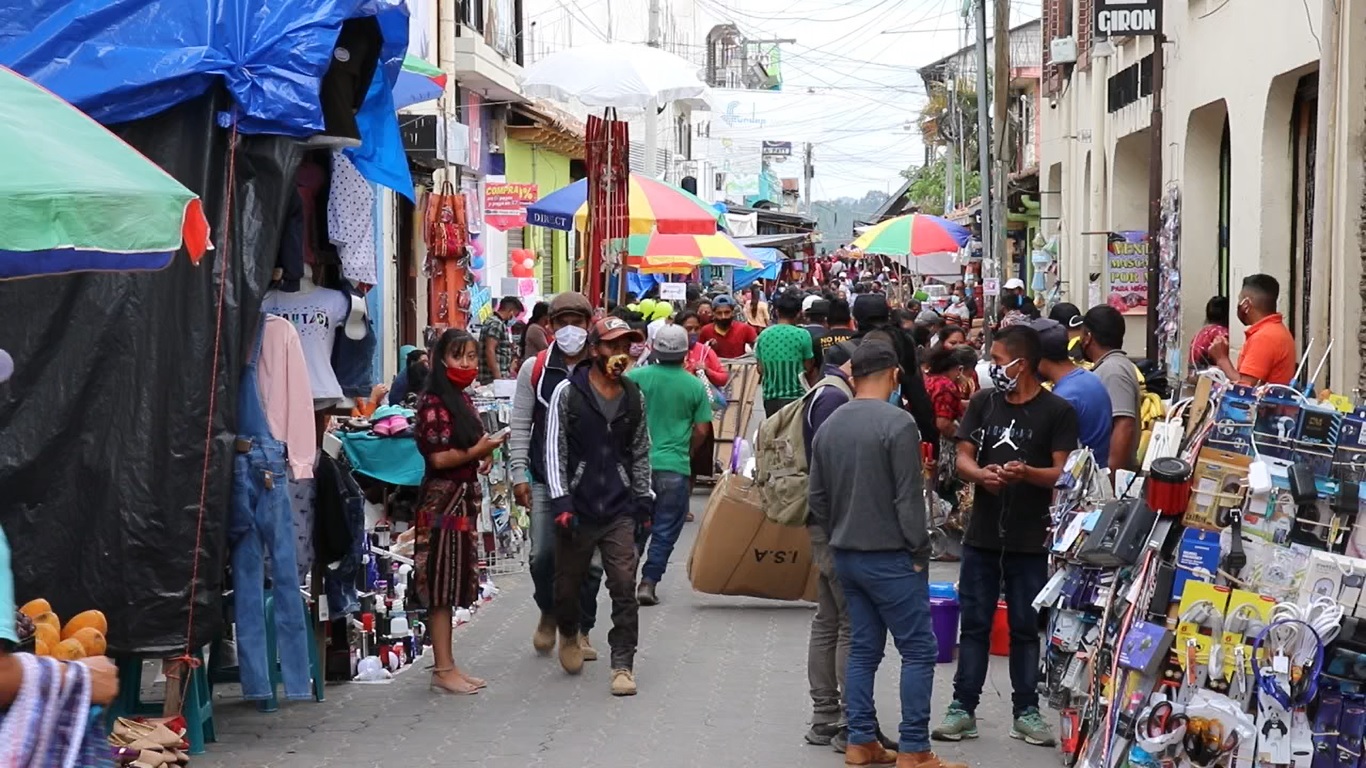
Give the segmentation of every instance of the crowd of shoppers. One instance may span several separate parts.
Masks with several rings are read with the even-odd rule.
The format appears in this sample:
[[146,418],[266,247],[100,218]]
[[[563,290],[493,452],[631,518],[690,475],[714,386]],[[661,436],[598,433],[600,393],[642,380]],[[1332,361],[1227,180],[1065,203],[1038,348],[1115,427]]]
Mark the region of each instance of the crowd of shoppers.
[[[945,312],[892,306],[885,294],[875,290],[749,292],[741,300],[692,292],[685,307],[656,302],[649,320],[622,307],[602,317],[580,293],[563,293],[534,308],[518,351],[509,329],[522,305],[504,300],[477,338],[458,330],[445,333],[431,352],[405,348],[404,365],[389,392],[418,403],[418,442],[427,461],[418,547],[419,594],[433,612],[434,691],[474,694],[487,684],[455,665],[446,615],[469,600],[474,582],[471,520],[478,501],[477,474],[504,437],[486,434],[466,391],[477,379],[517,376],[509,448],[516,500],[531,510],[531,570],[539,618],[532,645],[574,675],[599,655],[591,642],[603,580],[611,600],[611,694],[633,695],[641,606],[652,606],[685,522],[695,476],[713,476],[711,423],[717,398],[729,379],[723,360],[754,355],[764,413],[770,419],[799,400],[803,444],[809,464],[808,525],[819,579],[807,661],[813,715],[806,741],[844,751],[847,765],[956,768],[933,754],[930,740],[959,741],[979,736],[977,712],[987,674],[991,628],[998,600],[1007,604],[1013,715],[1008,735],[1033,745],[1054,745],[1057,738],[1039,710],[1040,617],[1032,602],[1048,577],[1047,540],[1052,489],[1070,452],[1083,445],[1110,471],[1132,469],[1137,460],[1144,383],[1125,349],[1127,319],[1112,307],[1057,304],[1044,319],[1014,280],[1005,284],[1007,305],[985,350],[975,308],[957,285]],[[1211,300],[1189,358],[1245,383],[1287,383],[1294,374],[1293,341],[1276,310],[1280,286],[1268,275],[1246,277],[1235,306],[1248,334],[1235,364],[1228,349],[1227,301]],[[932,525],[926,484],[961,513],[960,648],[951,704],[933,729],[930,707],[936,649],[929,612],[928,579]],[[873,703],[873,681],[888,635],[901,656],[901,723],[893,738],[881,733]]]

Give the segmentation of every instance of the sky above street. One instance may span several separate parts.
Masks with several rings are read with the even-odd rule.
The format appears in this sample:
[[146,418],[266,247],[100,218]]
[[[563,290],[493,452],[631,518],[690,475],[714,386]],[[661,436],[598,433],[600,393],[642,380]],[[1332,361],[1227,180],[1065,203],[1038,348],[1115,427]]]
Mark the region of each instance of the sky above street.
[[[695,0],[700,15],[735,23],[748,38],[793,38],[796,42],[782,46],[783,90],[788,93],[812,90],[828,97],[812,100],[821,106],[803,119],[823,135],[814,150],[816,169],[812,198],[860,197],[871,188],[893,193],[902,181],[897,172],[923,161],[924,151],[915,122],[924,101],[924,88],[916,69],[972,43],[964,15],[965,0]],[[1012,24],[1039,17],[1039,0],[1013,0]],[[836,95],[841,108],[829,109],[829,95]]]
[[[899,171],[924,161],[924,152],[915,121],[924,102],[924,87],[916,70],[973,42],[964,14],[971,0],[663,0],[666,47],[698,63],[705,62],[705,34],[717,24],[734,23],[749,40],[792,39],[797,42],[783,45],[781,55],[784,94],[815,92],[809,111],[786,123],[790,136],[781,136],[782,127],[774,124],[772,140],[814,141],[815,172],[812,199],[859,198],[872,189],[894,192],[902,182]],[[531,33],[537,55],[610,38],[619,42],[646,43],[648,32],[647,0],[524,0],[528,20],[536,23]],[[1011,0],[1011,21],[1013,25],[1040,16],[1040,0]]]

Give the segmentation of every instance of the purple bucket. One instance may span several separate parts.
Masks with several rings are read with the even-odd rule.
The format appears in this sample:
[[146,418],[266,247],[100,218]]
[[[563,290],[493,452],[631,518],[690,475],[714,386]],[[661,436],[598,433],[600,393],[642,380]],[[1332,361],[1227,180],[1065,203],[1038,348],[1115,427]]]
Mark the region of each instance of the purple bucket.
[[930,598],[933,629],[937,640],[938,648],[937,663],[950,663],[954,661],[957,644],[960,613],[960,605],[956,599]]

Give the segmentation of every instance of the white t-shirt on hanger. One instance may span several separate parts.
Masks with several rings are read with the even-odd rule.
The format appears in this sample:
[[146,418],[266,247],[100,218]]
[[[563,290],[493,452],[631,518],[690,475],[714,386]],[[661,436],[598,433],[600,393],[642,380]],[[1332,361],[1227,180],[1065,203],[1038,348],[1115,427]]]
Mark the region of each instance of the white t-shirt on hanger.
[[331,358],[336,335],[343,327],[350,312],[351,304],[346,294],[341,291],[318,287],[305,280],[298,292],[288,293],[271,290],[264,298],[262,310],[267,313],[280,316],[290,321],[298,331],[307,365],[315,407],[322,401],[329,405],[342,399],[344,395],[331,364]]

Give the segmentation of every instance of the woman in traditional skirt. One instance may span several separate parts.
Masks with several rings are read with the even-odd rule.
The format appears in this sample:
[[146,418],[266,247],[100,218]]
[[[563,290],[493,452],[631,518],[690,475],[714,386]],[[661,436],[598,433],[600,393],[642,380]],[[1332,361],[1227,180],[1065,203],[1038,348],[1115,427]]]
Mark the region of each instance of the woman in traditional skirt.
[[465,390],[476,380],[478,372],[478,345],[474,337],[462,330],[450,329],[441,336],[432,357],[431,368],[417,411],[416,442],[427,463],[416,520],[415,569],[417,595],[429,612],[429,627],[435,663],[430,686],[435,693],[474,694],[486,685],[485,681],[464,673],[454,662],[452,647],[453,608],[473,606],[480,593],[476,533],[482,498],[478,474],[491,466],[491,454],[506,438],[486,435],[479,413]]

